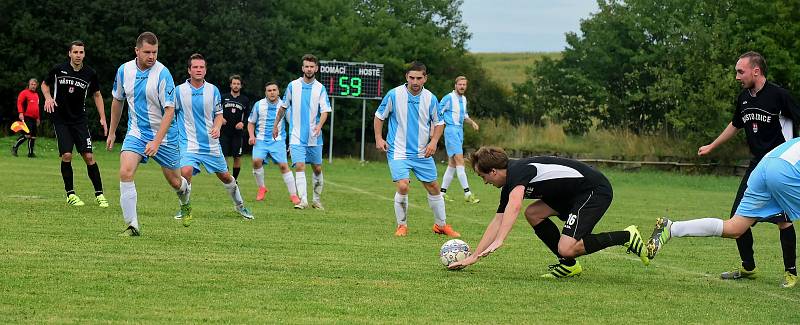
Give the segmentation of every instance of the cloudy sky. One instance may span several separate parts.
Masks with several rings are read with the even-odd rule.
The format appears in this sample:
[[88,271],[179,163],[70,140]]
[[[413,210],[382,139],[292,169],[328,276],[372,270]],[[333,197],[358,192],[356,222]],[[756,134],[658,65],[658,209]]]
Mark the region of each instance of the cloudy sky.
[[561,51],[566,45],[564,34],[569,31],[579,32],[579,24],[581,19],[585,19],[598,10],[597,0],[466,0],[462,6],[463,19],[472,34],[472,38],[467,44],[468,49],[473,52],[522,52]]

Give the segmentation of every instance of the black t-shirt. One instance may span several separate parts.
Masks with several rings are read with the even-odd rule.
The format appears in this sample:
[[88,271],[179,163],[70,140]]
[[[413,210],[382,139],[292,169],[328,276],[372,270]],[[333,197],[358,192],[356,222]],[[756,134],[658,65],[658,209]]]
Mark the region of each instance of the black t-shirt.
[[508,203],[510,192],[519,185],[525,186],[524,199],[540,199],[557,212],[562,213],[570,210],[579,196],[602,185],[607,186],[610,190],[610,184],[604,175],[587,164],[571,159],[541,156],[509,161],[506,173],[506,184],[502,187],[500,202],[496,213],[503,213]]
[[[236,133],[245,131],[250,108],[250,101],[248,97],[240,93],[240,96],[234,97],[228,92],[222,96],[223,117],[226,121],[222,128],[222,131],[228,133]],[[243,122],[243,128],[238,131],[235,127],[238,122]]]
[[754,159],[759,160],[768,152],[788,139],[795,138],[793,122],[800,121],[800,109],[788,91],[774,84],[767,82],[754,98],[747,89],[743,90],[737,98],[736,108],[731,121],[732,125],[738,129],[745,129],[747,142]]
[[75,71],[69,62],[65,62],[57,65],[50,71],[44,81],[51,89],[51,94],[57,105],[53,113],[50,114],[50,118],[55,122],[70,124],[82,123],[86,123],[87,117],[85,106],[85,101],[87,97],[94,95],[100,88],[96,72],[91,68],[85,65],[79,70]]

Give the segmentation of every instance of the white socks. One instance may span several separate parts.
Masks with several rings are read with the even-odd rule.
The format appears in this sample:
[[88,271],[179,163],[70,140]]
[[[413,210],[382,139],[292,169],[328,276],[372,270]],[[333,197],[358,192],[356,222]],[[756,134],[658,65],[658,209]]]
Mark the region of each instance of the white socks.
[[120,204],[122,211],[124,220],[127,225],[132,226],[138,230],[139,226],[136,208],[138,197],[134,182],[120,182]]
[[441,188],[447,189],[452,181],[456,170],[455,168],[448,166],[444,174],[442,181]]
[[441,193],[437,195],[432,195],[429,193],[427,193],[428,201],[429,205],[432,210],[434,215],[435,223],[440,226],[445,226],[446,224],[445,204],[443,196]]
[[264,171],[263,166],[257,169],[253,168],[253,174],[256,180],[256,183],[259,188],[265,187],[264,180]]
[[323,188],[323,174],[321,173],[318,175],[314,173],[312,173],[313,195],[313,201],[315,202],[319,202],[321,197],[321,195]]
[[[468,181],[464,166],[456,166],[456,171],[459,181],[460,182],[463,189],[468,190],[469,188]],[[465,196],[467,196],[472,193],[469,191],[465,191]]]
[[685,221],[677,221],[673,222],[670,229],[672,237],[703,237],[714,236],[718,237],[722,235],[723,229],[723,220],[714,218],[704,218],[700,219],[697,219]]
[[227,184],[223,183],[223,184],[229,195],[237,208],[243,205],[243,199],[242,199],[238,184],[237,184],[235,179],[232,179],[234,180]]
[[293,177],[292,172],[287,172],[282,174],[283,180],[285,183],[287,187],[287,189],[290,195],[296,195],[297,191],[294,175]]
[[408,195],[402,195],[396,191],[394,198],[394,207],[396,219],[398,225],[404,225],[407,223],[408,201]]
[[187,204],[190,200],[191,186],[188,182],[184,177],[181,177],[181,183],[180,188],[176,190],[177,196],[178,194],[179,201],[181,205]]
[[305,173],[304,171],[302,172],[296,172],[295,174],[295,178],[297,189],[297,193],[301,200],[301,202],[306,203],[308,202],[307,197],[307,186]]

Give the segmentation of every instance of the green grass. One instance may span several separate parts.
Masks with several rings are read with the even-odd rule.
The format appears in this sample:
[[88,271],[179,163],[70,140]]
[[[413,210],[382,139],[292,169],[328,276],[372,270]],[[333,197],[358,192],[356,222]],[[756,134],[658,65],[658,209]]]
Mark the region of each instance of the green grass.
[[526,78],[526,70],[544,57],[549,57],[555,59],[560,58],[561,52],[521,52],[519,53],[472,53],[481,63],[491,78],[507,88],[510,91],[513,84],[524,82]]
[[[66,208],[54,143],[48,139],[37,142],[40,158],[11,157],[8,151],[0,151],[0,213],[0,323],[394,323],[588,323],[799,323],[800,315],[794,309],[800,302],[800,288],[779,289],[783,271],[776,227],[764,224],[753,229],[761,279],[731,282],[717,280],[718,274],[739,262],[734,241],[715,238],[673,239],[648,268],[619,246],[580,259],[585,271],[581,277],[556,282],[538,278],[555,259],[521,219],[502,249],[460,273],[447,271],[438,263],[438,248],[446,239],[431,233],[432,216],[419,182],[412,182],[409,238],[393,238],[394,220],[391,200],[394,190],[385,162],[364,163],[341,159],[325,165],[325,211],[293,211],[275,166],[265,168],[270,191],[265,202],[254,202],[255,184],[246,165],[239,181],[256,219],[248,222],[236,216],[221,184],[213,175],[197,175],[193,187],[194,224],[186,229],[171,217],[178,207],[176,197],[154,164],[141,165],[136,177],[142,238],[118,238],[123,223],[118,203],[117,154],[99,151],[97,155],[112,208],[100,209],[91,199],[91,186],[81,161],[74,162],[76,189],[88,206],[77,208]],[[693,176],[656,172],[627,173],[606,169],[615,190],[615,201],[595,232],[621,229],[636,223],[647,237],[656,217],[668,210],[671,217],[726,216],[739,180],[735,177]],[[468,243],[476,245],[498,202],[498,190],[483,184],[470,173],[471,186],[482,202],[471,206],[459,201],[447,205],[448,219]],[[12,138],[0,138],[2,148],[9,148]]]

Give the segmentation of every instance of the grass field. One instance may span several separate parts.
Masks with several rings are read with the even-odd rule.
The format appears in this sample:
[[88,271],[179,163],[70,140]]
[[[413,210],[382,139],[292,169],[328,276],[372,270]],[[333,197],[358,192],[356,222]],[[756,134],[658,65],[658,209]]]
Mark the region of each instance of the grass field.
[[520,83],[525,81],[526,75],[526,70],[544,57],[549,57],[555,59],[561,56],[561,52],[521,52],[519,53],[472,53],[482,64],[488,73],[490,77],[504,86],[510,91],[514,83]]
[[[11,138],[0,138],[0,206],[0,323],[395,323],[464,323],[468,324],[553,323],[607,324],[612,323],[800,323],[800,288],[779,289],[783,271],[776,227],[767,224],[754,228],[761,279],[730,282],[719,280],[717,274],[739,263],[734,241],[715,238],[676,239],[669,243],[649,268],[619,246],[580,259],[585,271],[581,277],[556,281],[538,278],[555,259],[522,219],[518,221],[502,249],[460,273],[447,271],[438,263],[438,248],[447,239],[431,233],[432,216],[419,182],[412,182],[409,237],[395,239],[391,198],[394,192],[386,163],[337,160],[325,166],[326,187],[323,196],[327,211],[293,211],[275,166],[267,167],[267,181],[271,191],[264,202],[254,202],[255,186],[249,167],[243,168],[240,184],[256,219],[248,222],[237,217],[221,184],[211,175],[196,176],[193,187],[194,224],[186,229],[171,217],[177,208],[177,199],[153,163],[141,166],[136,178],[143,237],[119,238],[123,223],[118,202],[117,153],[97,152],[111,208],[101,210],[91,199],[91,187],[83,162],[74,162],[76,189],[88,206],[66,208],[54,141],[39,140],[39,158],[10,157]],[[739,179],[733,177],[689,176],[657,172],[628,173],[606,170],[615,190],[615,201],[595,231],[617,230],[636,223],[647,236],[655,218],[667,211],[676,218],[726,215]],[[499,192],[470,174],[472,189],[483,201],[476,206],[458,202],[447,204],[448,219],[468,243],[475,245],[496,208]]]

